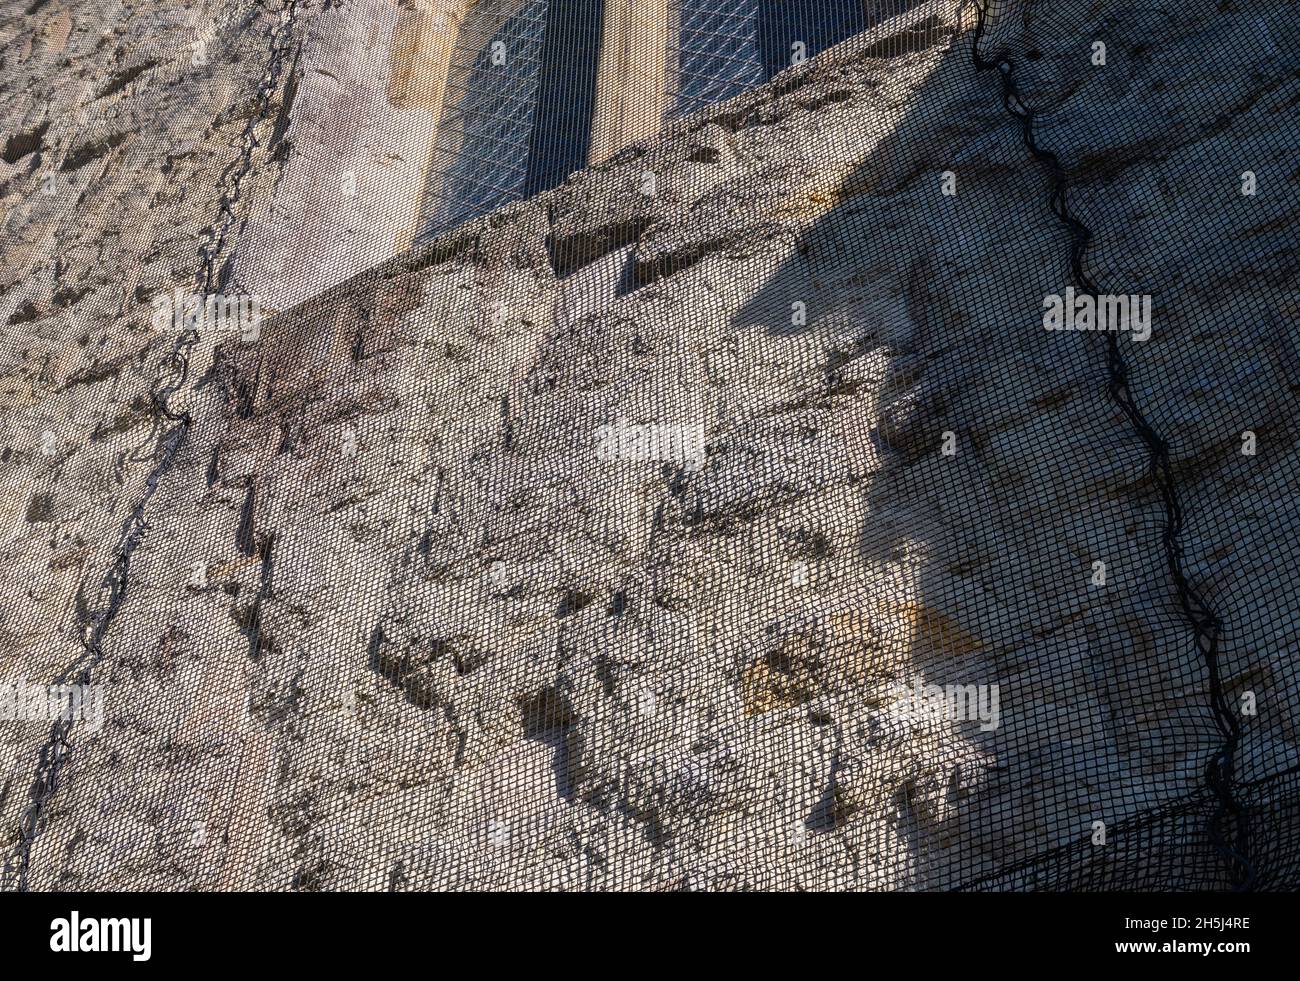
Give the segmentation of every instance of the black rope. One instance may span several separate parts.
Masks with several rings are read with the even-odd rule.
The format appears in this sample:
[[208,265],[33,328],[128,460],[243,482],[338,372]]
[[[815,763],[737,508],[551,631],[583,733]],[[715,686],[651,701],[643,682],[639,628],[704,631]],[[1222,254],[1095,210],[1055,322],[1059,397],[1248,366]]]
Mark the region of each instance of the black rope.
[[[235,210],[243,181],[252,168],[253,153],[261,145],[254,128],[267,117],[287,53],[291,50],[298,0],[288,0],[278,24],[269,31],[270,60],[257,89],[258,108],[247,121],[241,136],[242,151],[222,172],[221,221],[199,248],[200,265],[195,278],[200,300],[199,309],[184,318],[185,329],[178,335],[164,364],[164,373],[155,379],[150,391],[154,435],[168,423],[172,423],[155,444],[156,462],[145,481],[145,487],[121,531],[115,557],[99,583],[98,594],[108,599],[101,610],[83,615],[79,640],[83,649],[72,664],[62,672],[56,683],[89,686],[93,671],[104,658],[103,639],[115,619],[129,587],[131,558],[151,526],[144,516],[149,503],[189,433],[193,421],[188,411],[175,412],[169,401],[187,382],[191,352],[199,337],[197,323],[202,314],[202,300],[217,279],[216,264],[237,219]],[[48,738],[40,750],[29,804],[19,823],[19,840],[6,858],[6,875],[17,874],[17,892],[27,892],[32,847],[41,829],[41,820],[46,804],[58,789],[60,776],[76,746],[70,738],[75,721],[70,713],[55,720]]]
[[[1180,539],[1184,517],[1169,457],[1169,442],[1150,425],[1128,388],[1129,371],[1115,332],[1107,333],[1108,393],[1148,450],[1150,475],[1158,489],[1164,511],[1162,542],[1166,565],[1183,611],[1207,667],[1212,714],[1224,742],[1206,765],[1205,781],[1219,802],[1207,828],[1213,844],[1227,862],[1235,889],[1251,890],[1257,874],[1248,857],[1249,841],[1248,814],[1234,794],[1233,781],[1235,757],[1240,739],[1240,725],[1226,697],[1218,660],[1222,623],[1185,574]],[[1004,50],[987,59],[979,52],[986,26],[987,2],[977,4],[978,13],[971,51],[976,71],[996,71],[1001,81],[1003,108],[1020,123],[1022,142],[1031,155],[1049,169],[1051,184],[1050,207],[1070,233],[1070,269],[1076,285],[1095,299],[1101,291],[1084,269],[1084,257],[1094,233],[1070,211],[1067,199],[1067,174],[1057,154],[1038,145],[1033,131],[1037,113],[1026,106],[1016,82],[1013,63]]]

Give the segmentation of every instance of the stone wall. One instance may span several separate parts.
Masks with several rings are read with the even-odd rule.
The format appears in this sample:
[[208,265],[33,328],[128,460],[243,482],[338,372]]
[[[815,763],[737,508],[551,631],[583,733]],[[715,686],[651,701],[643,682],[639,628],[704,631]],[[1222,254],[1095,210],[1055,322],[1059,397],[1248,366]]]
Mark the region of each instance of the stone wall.
[[[1295,765],[1297,370],[1296,206],[1297,6],[1193,4],[1174,18],[1124,5],[1044,1],[990,29],[980,50],[1006,52],[1040,145],[1059,154],[1071,211],[1094,232],[1084,265],[1106,291],[1152,297],[1151,339],[1117,338],[1129,394],[1167,445],[1181,511],[1181,567],[1224,624],[1212,668],[1179,602],[1163,537],[1170,519],[1141,434],[1113,397],[1116,365],[1105,336],[1043,329],[1044,298],[1070,287],[1070,238],[1050,202],[1050,168],[1026,149],[995,70],[974,69],[970,10],[924,3],[747,94],[679,122],[535,199],[510,206],[367,271],[269,320],[254,339],[200,336],[176,399],[193,423],[147,501],[147,525],[92,676],[107,698],[103,728],[80,733],[27,852],[30,888],[255,889],[903,889],[956,887],[1031,862],[1009,885],[1041,885],[1042,855],[1064,848],[1083,883],[1155,889],[1224,885],[1229,870],[1199,819],[1160,839],[1140,830],[1205,798],[1205,767],[1224,746],[1212,689],[1234,710],[1236,780],[1260,782]],[[59,220],[28,195],[6,212],[6,310],[36,309],[5,337],[6,511],[6,672],[48,682],[82,654],[76,638],[152,464],[148,392],[169,339],[131,322],[135,263],[189,260],[220,207],[222,169],[239,156],[215,131],[200,131],[185,179],[157,181],[180,198],[119,236],[79,206]],[[49,725],[7,723],[3,835],[16,848]],[[995,720],[914,719],[899,711],[899,693],[918,684],[997,690]],[[108,152],[135,176],[177,150],[171,136],[137,137]],[[138,184],[97,182],[89,200],[120,216]],[[53,309],[54,274],[97,286],[73,307]],[[270,192],[241,201],[241,229],[274,220]],[[41,159],[65,160],[74,141],[52,120]],[[258,146],[253,187],[272,178],[274,149]],[[224,69],[255,93],[259,71]],[[57,453],[41,454],[43,429],[56,430]]]

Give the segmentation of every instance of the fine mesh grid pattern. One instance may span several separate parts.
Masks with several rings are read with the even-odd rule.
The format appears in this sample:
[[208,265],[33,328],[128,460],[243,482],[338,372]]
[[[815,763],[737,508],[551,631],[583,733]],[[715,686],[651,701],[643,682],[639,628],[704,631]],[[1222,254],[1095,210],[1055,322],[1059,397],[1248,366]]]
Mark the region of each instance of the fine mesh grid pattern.
[[669,37],[674,53],[672,58],[679,72],[676,96],[671,112],[675,116],[687,115],[706,105],[725,100],[748,90],[765,81],[758,40],[758,0],[721,5],[702,0],[679,0],[679,30]]
[[[584,163],[603,7],[592,0],[528,0],[482,0],[469,8],[459,26],[444,95],[446,109],[440,123],[438,158],[426,194],[432,216],[421,237],[427,239],[503,204],[554,186]],[[869,20],[895,13],[891,5],[864,4],[861,0],[749,0],[721,7],[696,0],[671,0],[664,41],[670,66],[663,118],[674,118],[749,90],[787,68],[862,30]],[[648,29],[649,13],[634,19],[638,29]],[[549,66],[550,88],[543,85],[544,66]]]
[[881,4],[864,3],[852,0],[759,0],[758,15],[759,43],[768,79],[791,65],[792,58],[809,57],[866,28],[868,11],[893,13],[900,5],[891,3]]
[[[224,76],[179,64],[138,73],[142,117],[169,82],[218,126],[209,165],[142,121],[134,144],[106,112],[87,140],[55,149],[56,124],[25,123],[6,136],[3,160],[37,203],[5,217],[4,254],[22,254],[30,284],[5,267],[4,487],[7,512],[4,681],[84,687],[87,713],[45,721],[6,702],[2,788],[6,889],[1294,889],[1298,883],[1296,705],[1297,240],[1297,4],[1192,4],[1176,12],[1109,2],[817,4],[680,5],[666,38],[665,132],[584,168],[597,94],[601,4],[484,1],[463,6],[283,3],[170,28],[232,70]],[[313,141],[307,124],[353,111],[309,88],[315,64],[338,77],[348,51],[323,39],[373,15],[399,52],[343,77],[358,89],[385,62],[387,107],[367,119],[420,165],[346,191],[350,144]],[[175,282],[204,297],[287,296],[250,330],[241,313],[157,319]],[[1134,300],[1111,331],[1047,329],[1052,300],[1077,294]],[[115,238],[96,230],[148,173],[162,225]],[[349,246],[319,233],[345,208],[368,208]],[[78,191],[43,203],[38,150]],[[296,235],[318,265],[279,266],[269,243]],[[507,85],[489,71],[493,40],[518,57]],[[796,34],[807,33],[808,61],[771,71]],[[450,51],[444,87],[431,82],[438,51]],[[157,170],[194,190],[169,199]]]
[[441,137],[453,146],[442,179],[430,197],[443,208],[446,216],[435,220],[434,231],[441,231],[523,196],[528,172],[528,156],[537,104],[549,0],[532,0],[507,17],[505,12],[519,4],[480,3],[470,15],[486,27],[476,30],[463,27],[458,35],[447,83],[448,110],[440,123]]

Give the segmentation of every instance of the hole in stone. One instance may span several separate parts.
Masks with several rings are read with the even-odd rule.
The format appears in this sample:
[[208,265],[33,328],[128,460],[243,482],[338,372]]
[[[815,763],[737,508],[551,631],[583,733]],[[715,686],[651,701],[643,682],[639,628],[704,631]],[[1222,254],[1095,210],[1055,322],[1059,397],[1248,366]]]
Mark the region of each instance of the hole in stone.
[[592,597],[588,594],[575,590],[566,590],[554,616],[559,620],[578,612],[591,603]]
[[524,730],[525,738],[546,741],[560,739],[565,729],[574,722],[574,712],[566,696],[553,685],[519,701]]
[[28,132],[11,135],[6,141],[4,149],[0,156],[6,163],[13,164],[25,156],[41,149],[43,137],[48,128],[48,121]]

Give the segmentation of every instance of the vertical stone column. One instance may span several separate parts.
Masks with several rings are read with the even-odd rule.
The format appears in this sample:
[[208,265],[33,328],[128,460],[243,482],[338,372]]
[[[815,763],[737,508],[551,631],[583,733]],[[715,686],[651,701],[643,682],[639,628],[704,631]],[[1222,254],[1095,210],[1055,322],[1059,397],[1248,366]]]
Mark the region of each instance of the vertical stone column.
[[274,180],[270,201],[250,205],[250,221],[240,240],[236,264],[237,281],[271,314],[297,305],[356,274],[408,249],[420,228],[422,206],[447,96],[448,75],[462,25],[478,0],[353,0],[335,5],[307,21],[286,132],[293,145]]
[[602,39],[589,160],[594,165],[608,158],[624,147],[659,131],[668,105],[670,0],[605,0]]
[[413,8],[404,9],[400,16],[392,51],[392,72],[389,79],[388,102],[396,108],[421,110],[429,120],[428,137],[420,163],[421,193],[416,196],[409,226],[400,231],[399,252],[409,247],[419,232],[423,194],[436,147],[438,130],[445,104],[447,83],[461,25],[478,0],[415,0]]
[[388,82],[388,102],[395,107],[423,109],[437,118],[441,115],[450,66],[461,24],[478,0],[414,0],[413,5],[401,7],[391,51],[391,72]]

